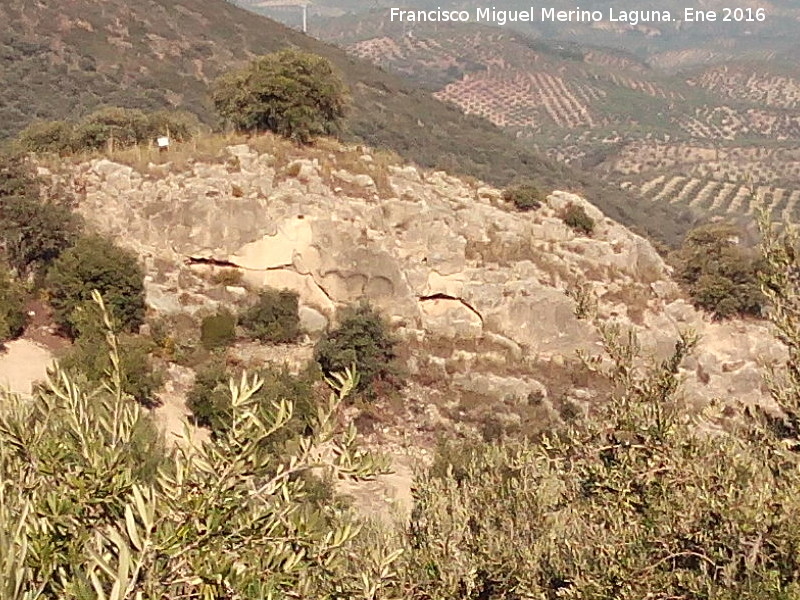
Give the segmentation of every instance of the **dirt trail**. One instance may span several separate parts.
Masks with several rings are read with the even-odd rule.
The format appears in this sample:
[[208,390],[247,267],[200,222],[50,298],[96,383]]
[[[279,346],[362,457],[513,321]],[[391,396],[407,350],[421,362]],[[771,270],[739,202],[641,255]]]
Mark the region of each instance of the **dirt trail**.
[[379,476],[373,481],[361,482],[342,481],[337,483],[337,491],[352,498],[353,504],[363,516],[375,518],[386,523],[390,523],[397,519],[403,521],[407,519],[411,512],[413,505],[412,489],[413,479],[413,460],[407,456],[396,454],[391,456],[392,460],[392,472],[388,474]]
[[0,353],[0,387],[24,395],[30,395],[32,390],[32,383],[46,379],[47,367],[53,362],[53,356],[47,348],[33,341],[25,339],[19,339],[7,343],[5,352]]

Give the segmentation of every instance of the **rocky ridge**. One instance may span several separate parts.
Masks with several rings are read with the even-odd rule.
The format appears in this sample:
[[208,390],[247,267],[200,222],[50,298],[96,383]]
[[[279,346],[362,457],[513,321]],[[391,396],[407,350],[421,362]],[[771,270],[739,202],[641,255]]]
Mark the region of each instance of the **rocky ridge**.
[[[574,378],[576,349],[596,351],[598,340],[592,325],[576,316],[575,290],[589,291],[598,298],[598,314],[638,329],[646,351],[662,357],[671,350],[679,330],[692,329],[701,335],[700,347],[685,367],[687,395],[700,403],[716,398],[765,403],[760,364],[780,360],[782,353],[766,324],[752,321],[712,322],[683,298],[667,266],[648,241],[606,217],[588,201],[565,191],[553,191],[540,209],[523,213],[512,210],[497,189],[441,173],[379,162],[368,149],[342,147],[290,158],[240,145],[227,147],[217,164],[197,163],[184,170],[154,164],[143,170],[97,158],[58,175],[42,169],[61,189],[68,188],[78,197],[79,210],[93,226],[139,253],[146,267],[147,302],[156,315],[203,315],[221,305],[246,303],[249,288],[265,286],[294,289],[300,294],[302,325],[312,336],[334,322],[337,308],[366,297],[386,315],[408,347],[407,366],[410,376],[449,399],[444,404],[454,418],[485,409],[464,400],[485,398],[518,405],[545,399],[549,410],[566,398],[580,406],[595,398],[593,387]],[[581,205],[597,225],[591,237],[578,235],[558,217],[568,204]],[[212,286],[208,276],[224,268],[241,272],[242,285]]]

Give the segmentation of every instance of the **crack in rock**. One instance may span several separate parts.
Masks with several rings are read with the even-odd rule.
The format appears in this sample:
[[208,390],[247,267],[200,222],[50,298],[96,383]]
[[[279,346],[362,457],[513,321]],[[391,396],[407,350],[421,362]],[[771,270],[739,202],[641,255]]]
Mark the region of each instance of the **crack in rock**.
[[207,265],[219,267],[235,268],[253,272],[266,272],[285,269],[293,269],[293,265],[290,263],[261,268],[244,267],[230,260],[213,258],[187,256],[184,263],[189,266],[198,265]]
[[202,257],[188,256],[183,260],[187,266],[204,265],[219,267],[240,269],[244,271],[259,273],[263,273],[284,270],[289,270],[301,276],[310,278],[313,283],[320,291],[334,306],[338,304],[332,297],[328,290],[315,278],[313,273],[309,272],[303,273],[297,271],[292,263],[289,263],[262,268],[244,267],[228,259],[219,259],[211,257]]
[[453,300],[458,302],[474,314],[475,314],[480,321],[482,327],[485,325],[483,317],[480,312],[469,303],[462,298],[443,293],[429,294],[431,295],[418,296],[418,301],[441,300]]

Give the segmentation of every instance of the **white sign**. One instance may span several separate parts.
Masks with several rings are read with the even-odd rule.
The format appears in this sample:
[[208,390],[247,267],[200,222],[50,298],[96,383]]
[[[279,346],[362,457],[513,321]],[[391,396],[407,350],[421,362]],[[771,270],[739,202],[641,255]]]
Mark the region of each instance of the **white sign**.
[[159,148],[165,148],[169,147],[170,141],[169,143],[169,138],[165,136],[162,136],[157,138],[157,144]]

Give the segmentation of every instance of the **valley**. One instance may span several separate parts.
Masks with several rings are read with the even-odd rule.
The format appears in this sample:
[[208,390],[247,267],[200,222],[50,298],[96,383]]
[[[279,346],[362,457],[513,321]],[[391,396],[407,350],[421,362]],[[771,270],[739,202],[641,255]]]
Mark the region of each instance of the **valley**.
[[800,151],[800,68],[776,52],[763,58],[741,57],[731,61],[721,55],[686,65],[663,67],[657,53],[643,57],[626,50],[530,37],[510,30],[470,24],[392,24],[380,10],[366,14],[348,15],[323,21],[315,33],[341,45],[350,53],[405,76],[432,90],[435,97],[460,108],[465,113],[485,117],[522,144],[634,194],[643,203],[669,204],[690,210],[699,219],[717,215],[735,219],[751,214],[754,203],[765,202],[779,219],[797,220],[796,200],[800,194],[796,157]]

